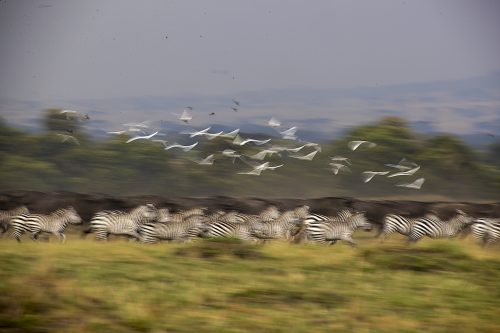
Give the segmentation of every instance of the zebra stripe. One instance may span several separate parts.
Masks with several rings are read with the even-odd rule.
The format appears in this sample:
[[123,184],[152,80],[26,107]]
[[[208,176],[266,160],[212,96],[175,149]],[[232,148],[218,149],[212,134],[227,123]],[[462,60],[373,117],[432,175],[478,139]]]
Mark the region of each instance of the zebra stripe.
[[467,226],[474,222],[472,218],[461,211],[457,211],[457,215],[448,221],[443,221],[434,217],[426,217],[420,218],[416,221],[411,229],[408,240],[410,242],[415,242],[425,236],[432,238],[450,238],[455,236]]
[[324,244],[333,244],[338,240],[343,240],[352,245],[356,244],[352,238],[352,234],[356,229],[361,228],[371,229],[371,225],[367,220],[363,213],[350,213],[348,214],[344,212],[335,218],[332,218],[328,220],[321,220],[306,226],[306,231],[310,240]]
[[405,236],[409,236],[409,235],[414,224],[420,219],[425,218],[438,221],[440,220],[436,215],[432,214],[427,214],[423,217],[417,218],[410,218],[395,214],[389,214],[385,216],[383,228],[381,234],[382,240],[387,239],[390,234],[394,233],[398,233]]
[[148,223],[141,225],[139,229],[140,239],[142,243],[152,244],[156,243],[160,240],[174,241],[175,240],[187,241],[196,237],[200,234],[203,223],[203,217],[199,215],[193,215],[180,222],[156,223]]
[[29,214],[29,210],[25,206],[21,206],[13,209],[4,211],[0,211],[0,234],[6,233],[11,224],[11,218],[24,214]]
[[107,240],[110,234],[117,235],[127,235],[139,239],[140,237],[138,230],[141,225],[147,223],[156,222],[158,218],[158,211],[153,204],[148,204],[146,205],[138,206],[130,212],[114,211],[105,211],[97,213],[90,221],[90,226],[91,232],[95,232],[97,240]]
[[223,220],[219,220],[213,223],[206,226],[203,231],[202,234],[203,237],[215,237],[234,238],[238,238],[238,239],[255,241],[256,239],[252,234],[252,230],[254,225],[263,223],[257,220],[251,219],[244,223],[238,222],[234,222]]
[[262,222],[258,224],[254,224],[251,232],[253,236],[259,239],[280,239],[278,238],[290,239],[292,235],[298,231],[299,225],[302,221],[302,220],[298,218],[294,211],[289,211],[282,214],[278,219],[271,221]]
[[81,218],[73,207],[69,207],[65,209],[59,209],[48,215],[38,214],[25,214],[12,218],[12,226],[14,230],[12,236],[20,243],[20,236],[26,232],[31,232],[31,240],[37,240],[40,233],[43,232],[50,233],[58,237],[62,243],[65,241],[64,231],[68,224],[79,224],[83,221]]
[[480,218],[473,221],[475,222],[470,227],[474,239],[481,243],[482,246],[486,246],[498,242],[500,239],[500,218]]

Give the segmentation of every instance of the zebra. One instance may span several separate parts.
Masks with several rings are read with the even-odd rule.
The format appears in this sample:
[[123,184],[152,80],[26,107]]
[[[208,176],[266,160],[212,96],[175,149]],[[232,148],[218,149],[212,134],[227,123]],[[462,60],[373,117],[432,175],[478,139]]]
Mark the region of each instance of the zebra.
[[236,238],[244,240],[253,241],[257,241],[257,239],[253,236],[252,231],[255,225],[261,224],[263,222],[255,218],[251,217],[243,222],[239,221],[235,222],[227,220],[222,219],[218,219],[214,222],[210,224],[206,224],[201,233],[201,237],[215,237]]
[[179,213],[170,214],[167,209],[161,209],[160,212],[161,218],[160,216],[159,222],[181,222],[185,219],[191,216],[198,215],[204,215],[207,208],[203,207],[201,208],[197,207],[186,210],[178,212]]
[[50,233],[58,237],[61,242],[64,242],[66,238],[64,232],[68,224],[78,224],[82,223],[82,219],[74,208],[70,206],[71,207],[56,210],[48,215],[40,214],[22,214],[11,219],[13,231],[12,236],[20,243],[20,236],[25,232],[31,232],[31,240],[37,240],[40,233],[43,232]]
[[427,236],[431,238],[451,238],[455,236],[474,221],[472,217],[469,216],[461,210],[457,210],[456,215],[448,221],[442,221],[434,216],[419,218],[413,225],[408,236],[408,242],[412,243],[416,242],[424,236]]
[[332,218],[328,220],[324,220],[311,223],[306,226],[306,231],[310,239],[316,242],[333,245],[338,240],[343,240],[354,246],[356,244],[352,237],[353,232],[358,228],[371,229],[371,225],[367,220],[363,212],[359,212],[353,213],[349,212],[349,214],[343,211],[336,218]]
[[256,238],[261,239],[280,239],[278,238],[290,239],[295,230],[293,229],[298,229],[299,225],[302,221],[302,220],[298,218],[294,211],[287,211],[278,218],[272,221],[263,221],[258,224],[254,224],[251,230],[252,235]]
[[481,246],[486,246],[498,242],[500,239],[500,218],[479,218],[473,221],[475,222],[470,226],[473,237],[483,245]]
[[0,234],[2,234],[6,233],[9,228],[11,224],[10,220],[14,217],[20,215],[25,214],[29,214],[29,211],[27,207],[23,206],[20,206],[13,209],[4,211],[0,211]]
[[273,205],[271,205],[265,209],[259,214],[259,218],[264,222],[272,221],[275,220],[280,217],[280,213],[281,214],[277,207]]
[[158,216],[158,211],[153,204],[147,204],[136,207],[131,212],[113,211],[107,211],[99,212],[90,220],[90,230],[86,231],[86,233],[95,232],[97,240],[108,240],[108,236],[111,234],[118,235],[127,235],[139,240],[140,236],[138,230],[141,225],[146,223],[157,222]]
[[411,229],[415,223],[421,219],[426,219],[439,221],[440,220],[436,215],[432,213],[427,213],[424,217],[416,218],[410,218],[395,214],[389,214],[384,217],[384,223],[383,228],[380,234],[382,241],[387,239],[389,235],[396,232],[400,234],[405,236],[409,236]]
[[139,227],[140,241],[143,243],[151,244],[156,243],[160,240],[165,240],[169,241],[176,240],[186,241],[191,240],[199,235],[203,226],[203,216],[199,215],[192,215],[181,221],[163,223],[148,223],[144,224]]
[[[337,215],[333,217],[319,214],[307,214],[304,217],[303,229],[297,233],[298,237],[294,241],[295,243],[299,243],[305,239],[314,241],[310,237],[306,230],[309,225],[312,225],[324,223],[333,219],[347,219],[352,216],[352,212],[348,209],[343,209],[337,213]],[[336,241],[336,240],[329,242],[324,242],[333,245]]]

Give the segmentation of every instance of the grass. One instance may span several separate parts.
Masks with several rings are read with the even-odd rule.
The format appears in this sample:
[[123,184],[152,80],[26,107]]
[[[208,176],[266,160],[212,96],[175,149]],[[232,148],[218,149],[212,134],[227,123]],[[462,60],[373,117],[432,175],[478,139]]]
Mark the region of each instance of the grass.
[[340,244],[330,247],[314,245],[294,245],[278,242],[257,246],[232,240],[207,240],[184,244],[161,244],[150,246],[118,240],[104,244],[70,237],[66,244],[24,242],[19,244],[7,239],[0,239],[0,332],[7,332],[313,332],[451,332],[500,332],[500,253],[497,248],[483,249],[468,241],[452,240],[426,240],[407,249],[399,237],[382,244],[365,233],[359,233],[359,248]]

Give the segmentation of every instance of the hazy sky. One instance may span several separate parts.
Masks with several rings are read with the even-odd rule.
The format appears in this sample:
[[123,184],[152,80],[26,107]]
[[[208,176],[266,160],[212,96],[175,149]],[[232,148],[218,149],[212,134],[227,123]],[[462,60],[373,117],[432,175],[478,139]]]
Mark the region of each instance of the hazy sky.
[[[7,119],[26,116],[27,110],[44,107],[83,108],[95,112],[95,117],[115,123],[118,109],[133,119],[166,117],[189,103],[197,112],[224,111],[218,121],[229,123],[278,116],[299,124],[313,123],[318,118],[320,125],[347,125],[372,119],[384,114],[399,114],[414,120],[436,121],[437,129],[451,131],[478,130],[481,122],[500,121],[500,0],[407,0],[401,1],[383,0],[247,1],[225,0],[210,1],[52,0],[35,1],[21,0],[2,0],[0,4],[0,111]],[[232,97],[242,100],[242,110],[238,113],[228,112]]]

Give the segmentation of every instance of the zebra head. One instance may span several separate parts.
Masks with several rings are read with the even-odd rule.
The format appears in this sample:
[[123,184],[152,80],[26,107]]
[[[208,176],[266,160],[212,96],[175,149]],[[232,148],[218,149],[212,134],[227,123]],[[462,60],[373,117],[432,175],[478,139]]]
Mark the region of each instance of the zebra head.
[[280,217],[280,213],[277,207],[273,205],[271,205],[265,209],[259,214],[262,219],[267,220],[272,220],[276,219]]
[[170,216],[170,212],[168,208],[163,208],[158,210],[158,222],[166,222],[170,221],[171,217]]
[[451,221],[453,221],[459,225],[463,228],[464,228],[474,223],[475,221],[475,219],[471,216],[470,216],[461,210],[457,209],[456,211],[456,215],[455,216]]
[[294,211],[296,215],[299,219],[304,219],[309,215],[309,211],[310,207],[306,205],[304,205],[299,207],[298,207],[294,209]]
[[152,204],[147,204],[145,205],[140,207],[142,217],[148,222],[151,222],[159,219],[159,213],[156,207]]
[[68,219],[68,222],[71,224],[79,224],[83,222],[81,218],[77,212],[74,207],[70,206],[71,207],[66,208],[64,213]]
[[371,223],[367,220],[365,215],[364,212],[356,212],[351,214],[350,220],[351,224],[356,228],[361,228],[365,230],[370,230],[373,228],[372,227]]

